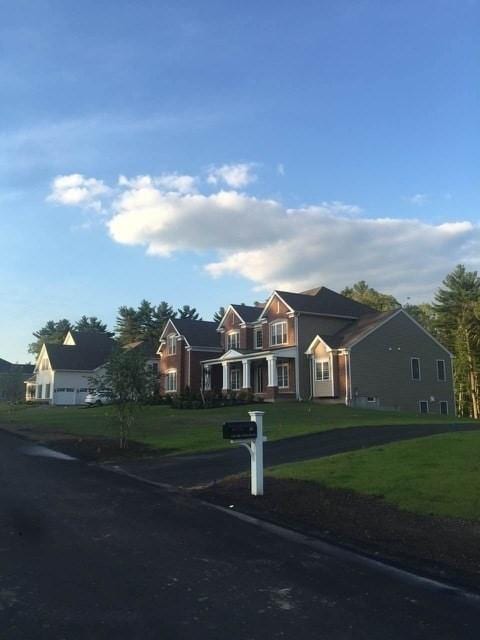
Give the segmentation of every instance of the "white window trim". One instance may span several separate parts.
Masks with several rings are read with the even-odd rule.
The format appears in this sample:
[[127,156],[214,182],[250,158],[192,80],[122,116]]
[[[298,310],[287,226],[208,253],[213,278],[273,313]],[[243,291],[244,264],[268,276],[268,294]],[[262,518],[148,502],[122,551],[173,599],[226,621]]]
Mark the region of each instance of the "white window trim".
[[[327,382],[331,380],[331,367],[330,360],[327,358],[319,358],[315,360],[315,382]],[[322,368],[322,378],[318,378],[317,375],[317,364],[324,364],[322,363],[327,363],[328,367],[328,377],[326,378],[323,377],[323,365]]]
[[[446,400],[440,400],[439,403],[440,415],[449,415],[449,402]],[[441,409],[441,405],[444,404],[446,405],[446,413],[442,414]]]
[[[238,330],[233,330],[228,333],[227,334],[227,350],[234,349],[239,349],[240,347],[240,331]],[[236,336],[236,345],[232,345],[232,340],[233,336]]]
[[425,414],[429,414],[430,412],[429,400],[419,400],[419,412],[420,414],[424,414],[421,409],[421,404],[426,402],[427,410],[425,413]]
[[[277,346],[284,345],[288,344],[288,322],[285,320],[278,320],[270,323],[270,346]],[[283,342],[274,341],[273,339],[274,333],[274,328],[281,325],[285,325],[285,332],[281,331],[281,335],[285,334],[286,340]]]
[[176,334],[169,334],[167,337],[167,355],[169,356],[176,355],[176,350],[177,342],[176,338],[177,338]]
[[[166,373],[167,378],[166,383],[166,387],[165,391],[168,393],[176,393],[177,391],[177,370],[175,369],[168,369]],[[175,374],[173,379],[174,379],[175,384],[173,389],[168,388],[170,385],[170,375]]]
[[[258,350],[263,349],[263,329],[261,328],[256,328],[254,331],[254,349]],[[257,336],[258,334],[262,335],[262,345],[260,346],[257,345]]]
[[[230,370],[230,389],[233,391],[240,391],[241,389],[241,370],[237,368],[232,367]],[[233,382],[235,377],[236,381],[236,385],[238,382],[238,386],[234,386]]]
[[[446,363],[444,359],[436,359],[436,369],[437,381],[440,382],[445,382],[447,381],[446,370]],[[443,362],[443,369],[444,375],[443,379],[439,377],[439,373],[438,364],[439,362]]]
[[[410,366],[411,380],[415,382],[417,382],[421,381],[422,377],[421,376],[421,361],[420,357],[411,357],[410,360]],[[418,370],[419,376],[418,378],[414,378],[413,373],[413,363],[414,359],[418,361]]]
[[[278,389],[289,389],[290,387],[289,364],[287,363],[281,363],[277,365],[277,373]],[[281,377],[286,379],[286,384],[280,385],[280,381]],[[279,374],[279,369],[284,369],[287,373],[284,375]]]

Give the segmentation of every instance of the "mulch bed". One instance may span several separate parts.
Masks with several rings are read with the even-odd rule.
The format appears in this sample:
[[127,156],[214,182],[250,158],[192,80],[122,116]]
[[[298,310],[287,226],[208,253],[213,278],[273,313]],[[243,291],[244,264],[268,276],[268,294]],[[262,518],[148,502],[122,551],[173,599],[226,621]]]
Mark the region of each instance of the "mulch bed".
[[480,523],[450,518],[414,514],[397,508],[384,502],[381,498],[360,495],[346,490],[327,488],[311,482],[265,478],[265,496],[250,496],[250,479],[233,477],[204,489],[194,491],[195,495],[205,500],[241,511],[354,549],[374,555],[434,578],[456,582],[461,585],[480,590]]

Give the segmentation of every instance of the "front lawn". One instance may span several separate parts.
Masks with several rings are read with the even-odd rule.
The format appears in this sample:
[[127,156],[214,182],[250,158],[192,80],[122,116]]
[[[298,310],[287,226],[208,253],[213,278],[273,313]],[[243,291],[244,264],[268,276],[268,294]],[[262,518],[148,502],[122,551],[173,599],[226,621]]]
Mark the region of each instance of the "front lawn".
[[278,478],[286,478],[314,482],[327,487],[352,490],[358,493],[380,497],[387,502],[414,513],[447,516],[473,520],[480,520],[480,432],[465,432],[438,435],[340,455],[298,463],[279,466],[268,470],[269,475]]
[[[350,408],[340,405],[323,405],[311,403],[279,402],[274,404],[261,404],[200,410],[178,410],[165,406],[147,406],[141,408],[130,439],[155,447],[165,453],[188,453],[205,451],[229,447],[229,443],[222,439],[221,426],[225,420],[247,420],[249,410],[261,410],[265,412],[265,431],[270,440],[274,440],[338,428],[357,426],[394,424],[449,423],[458,421],[455,417],[426,416]],[[10,405],[0,403],[0,424],[21,429],[29,428],[36,434],[47,437],[58,437],[64,434],[91,437],[118,437],[114,407],[108,406],[96,408]]]

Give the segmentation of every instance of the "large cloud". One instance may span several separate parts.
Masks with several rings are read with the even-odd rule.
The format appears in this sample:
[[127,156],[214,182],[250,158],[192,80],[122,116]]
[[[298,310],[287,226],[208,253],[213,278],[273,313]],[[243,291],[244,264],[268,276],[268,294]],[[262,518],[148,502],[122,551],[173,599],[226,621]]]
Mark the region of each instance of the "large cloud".
[[455,221],[436,225],[414,219],[370,218],[364,216],[358,206],[335,202],[289,210],[276,200],[261,199],[234,191],[220,191],[207,195],[195,191],[200,180],[191,177],[167,174],[173,178],[141,176],[133,179],[121,178],[119,182],[121,190],[111,206],[107,229],[115,242],[132,245],[144,245],[149,254],[167,256],[177,251],[214,252],[218,257],[204,267],[213,278],[233,274],[247,278],[259,289],[281,288],[299,290],[323,284],[337,289],[363,278],[371,285],[394,294],[404,301],[410,295],[413,301],[429,297],[449,270],[458,262],[465,262],[472,267],[479,264],[480,232],[478,225]]

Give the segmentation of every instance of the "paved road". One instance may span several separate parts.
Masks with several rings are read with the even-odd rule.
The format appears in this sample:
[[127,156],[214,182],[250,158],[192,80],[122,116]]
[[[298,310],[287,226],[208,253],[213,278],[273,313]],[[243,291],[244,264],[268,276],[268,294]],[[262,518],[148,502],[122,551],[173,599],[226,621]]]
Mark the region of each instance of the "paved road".
[[[264,458],[266,466],[327,456],[348,451],[385,444],[397,441],[462,430],[479,430],[478,426],[465,424],[449,425],[444,423],[437,425],[423,425],[355,427],[346,429],[339,429],[267,443],[264,448]],[[226,476],[250,470],[250,461],[248,453],[244,447],[232,446],[231,449],[204,454],[167,457],[121,464],[121,468],[129,472],[157,482],[188,488],[218,481]]]
[[315,545],[245,521],[173,491],[161,489],[83,462],[33,455],[49,452],[0,431],[0,639],[69,639],[253,640],[276,639],[314,640],[478,639],[480,631],[480,599],[427,582],[423,582],[320,543]]

